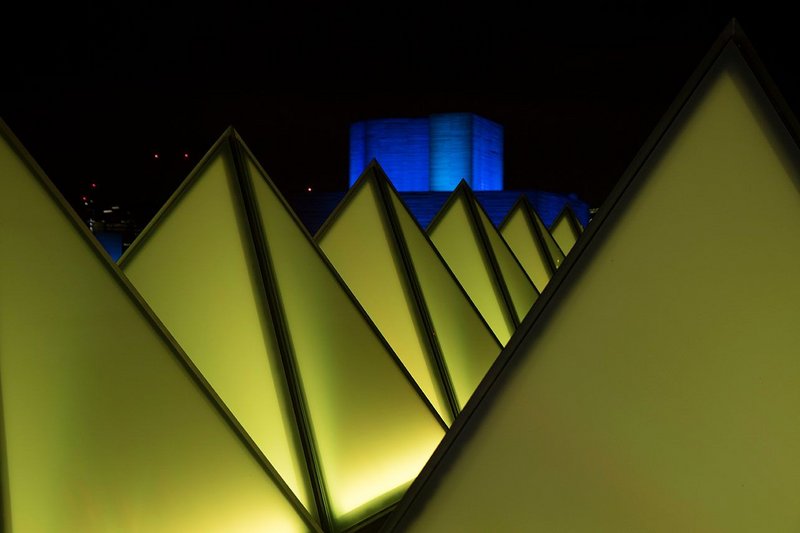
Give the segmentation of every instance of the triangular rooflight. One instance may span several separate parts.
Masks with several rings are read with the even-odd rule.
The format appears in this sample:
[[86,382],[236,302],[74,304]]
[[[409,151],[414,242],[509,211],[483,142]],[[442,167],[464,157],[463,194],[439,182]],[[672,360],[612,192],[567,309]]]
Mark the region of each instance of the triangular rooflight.
[[596,531],[644,530],[791,531],[800,520],[796,497],[800,489],[800,429],[795,421],[800,394],[799,328],[800,298],[796,267],[800,260],[800,129],[740,29],[732,21],[646,143],[532,311],[399,507],[388,530],[480,530],[525,529]]
[[0,385],[2,393],[2,455],[3,529],[7,531],[231,531],[319,529],[307,512],[166,331],[10,131],[0,121],[0,245],[4,259],[0,263]]
[[531,279],[539,290],[543,290],[563,260],[564,256],[559,247],[526,197],[522,194],[519,199],[499,227],[499,231]]
[[316,239],[414,377],[446,420],[459,412],[502,347],[473,304],[405,205],[378,164],[373,161],[318,233]]
[[454,191],[428,228],[428,234],[438,250],[503,345],[507,342],[538,296],[538,291],[474,197],[466,182],[462,181]]
[[[263,355],[279,359],[270,366],[283,369],[276,382],[284,378],[291,408],[288,423],[270,417],[268,424],[296,424],[316,506],[324,526],[339,529],[349,528],[384,511],[397,500],[443,434],[444,425],[370,321],[235,132],[230,129],[207,159],[207,165],[221,157],[219,171],[231,194],[217,196],[217,202],[229,202],[246,229],[236,232],[219,228],[221,239],[231,239],[251,255],[250,268],[239,275],[239,282],[250,283],[259,294],[252,296],[267,322],[262,329],[271,351]],[[186,209],[188,222],[206,216],[202,204],[185,203],[180,190],[123,258],[124,269],[157,311],[175,306],[176,311],[163,319],[178,338],[196,335],[185,315],[209,313],[217,317],[220,303],[208,286],[216,284],[218,273],[206,263],[215,251],[204,235],[195,235],[191,223],[170,229],[176,213]],[[222,350],[208,354],[216,373],[249,372],[252,367],[226,366],[238,352]],[[165,282],[163,265],[179,262],[182,269],[199,269],[201,278],[182,279],[170,275]],[[200,295],[191,306],[180,295],[195,292]],[[181,190],[190,185],[205,170],[199,169]],[[225,338],[217,343],[221,348],[238,340]],[[217,375],[207,376],[213,386]],[[223,306],[222,311],[233,310],[233,306]],[[164,243],[149,248],[163,238]],[[182,247],[181,238],[190,242]]]
[[559,215],[554,221],[550,228],[550,232],[564,255],[569,253],[583,232],[583,228],[570,206],[566,204]]

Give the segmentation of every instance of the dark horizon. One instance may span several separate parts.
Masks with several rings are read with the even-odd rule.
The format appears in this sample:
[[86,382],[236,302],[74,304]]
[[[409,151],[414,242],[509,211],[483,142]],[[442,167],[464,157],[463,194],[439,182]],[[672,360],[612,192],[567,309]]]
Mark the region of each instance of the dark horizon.
[[[500,6],[476,13],[462,6],[454,12],[415,10],[413,5],[372,6],[371,12],[312,7],[238,10],[207,14],[140,4],[130,12],[111,7],[53,13],[43,24],[31,13],[8,20],[24,21],[1,37],[9,52],[5,83],[0,90],[0,115],[74,206],[91,182],[103,193],[148,217],[159,208],[228,125],[234,125],[284,195],[311,188],[317,191],[346,190],[348,175],[348,124],[370,118],[411,117],[447,112],[475,112],[505,127],[505,189],[533,189],[576,194],[595,208],[600,205],[732,15],[736,16],[793,110],[800,110],[800,85],[791,22],[755,6],[732,13],[707,3],[685,8],[669,5],[607,9],[573,6],[575,13],[538,13],[535,20],[525,10],[503,11]],[[25,20],[38,23],[37,31],[26,32]]]

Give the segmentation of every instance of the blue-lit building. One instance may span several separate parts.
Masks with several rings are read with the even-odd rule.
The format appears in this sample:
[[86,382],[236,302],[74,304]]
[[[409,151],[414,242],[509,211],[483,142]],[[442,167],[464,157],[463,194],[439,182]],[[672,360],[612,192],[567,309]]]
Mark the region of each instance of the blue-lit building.
[[471,113],[433,114],[426,118],[405,118],[368,120],[355,123],[350,127],[350,163],[349,184],[353,184],[372,159],[376,159],[390,178],[398,192],[440,191],[451,192],[463,178],[474,191],[499,191],[503,189],[503,129],[501,125]]
[[[589,223],[589,206],[575,195],[532,190],[503,190],[503,126],[471,113],[433,114],[424,118],[398,118],[367,120],[352,124],[350,131],[350,159],[349,182],[351,187],[372,159],[377,160],[421,226],[425,229],[462,178],[470,185],[480,203],[494,224],[499,225],[522,194],[527,197],[546,225],[551,225],[565,205],[569,205],[584,226]],[[288,198],[294,209],[313,235],[345,195],[344,191],[304,194],[290,194]]]

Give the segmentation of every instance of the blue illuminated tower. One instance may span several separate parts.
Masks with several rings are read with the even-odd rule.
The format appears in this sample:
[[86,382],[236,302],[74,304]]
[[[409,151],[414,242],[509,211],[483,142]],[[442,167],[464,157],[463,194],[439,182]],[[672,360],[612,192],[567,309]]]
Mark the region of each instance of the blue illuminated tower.
[[[472,113],[446,113],[420,118],[396,118],[363,120],[350,126],[350,155],[349,186],[353,185],[372,159],[377,160],[394,185],[420,225],[426,227],[441,208],[449,195],[463,179],[474,193],[494,225],[499,225],[522,194],[526,196],[544,222],[549,225],[568,203],[584,226],[589,223],[589,206],[575,195],[531,189],[519,190],[504,190],[503,161],[504,130],[501,125]],[[288,195],[289,201],[310,232],[314,234],[345,194],[344,190],[313,192],[308,191]]]
[[382,119],[361,121],[353,124],[350,131],[350,186],[354,183],[371,160],[375,159],[380,163],[399,191],[452,191],[463,178],[474,191],[503,190],[503,128],[498,124],[471,113],[432,114],[429,118],[406,119]]

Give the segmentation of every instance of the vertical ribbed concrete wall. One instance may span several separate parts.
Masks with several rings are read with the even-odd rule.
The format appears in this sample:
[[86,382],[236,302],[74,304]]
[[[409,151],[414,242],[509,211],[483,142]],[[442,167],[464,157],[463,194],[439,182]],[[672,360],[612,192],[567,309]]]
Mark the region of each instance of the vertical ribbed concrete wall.
[[503,190],[503,127],[494,122],[470,113],[433,114],[429,118],[368,120],[352,124],[350,132],[350,185],[352,185],[372,159],[376,159],[385,170],[398,191],[452,191],[463,178],[475,190]]

